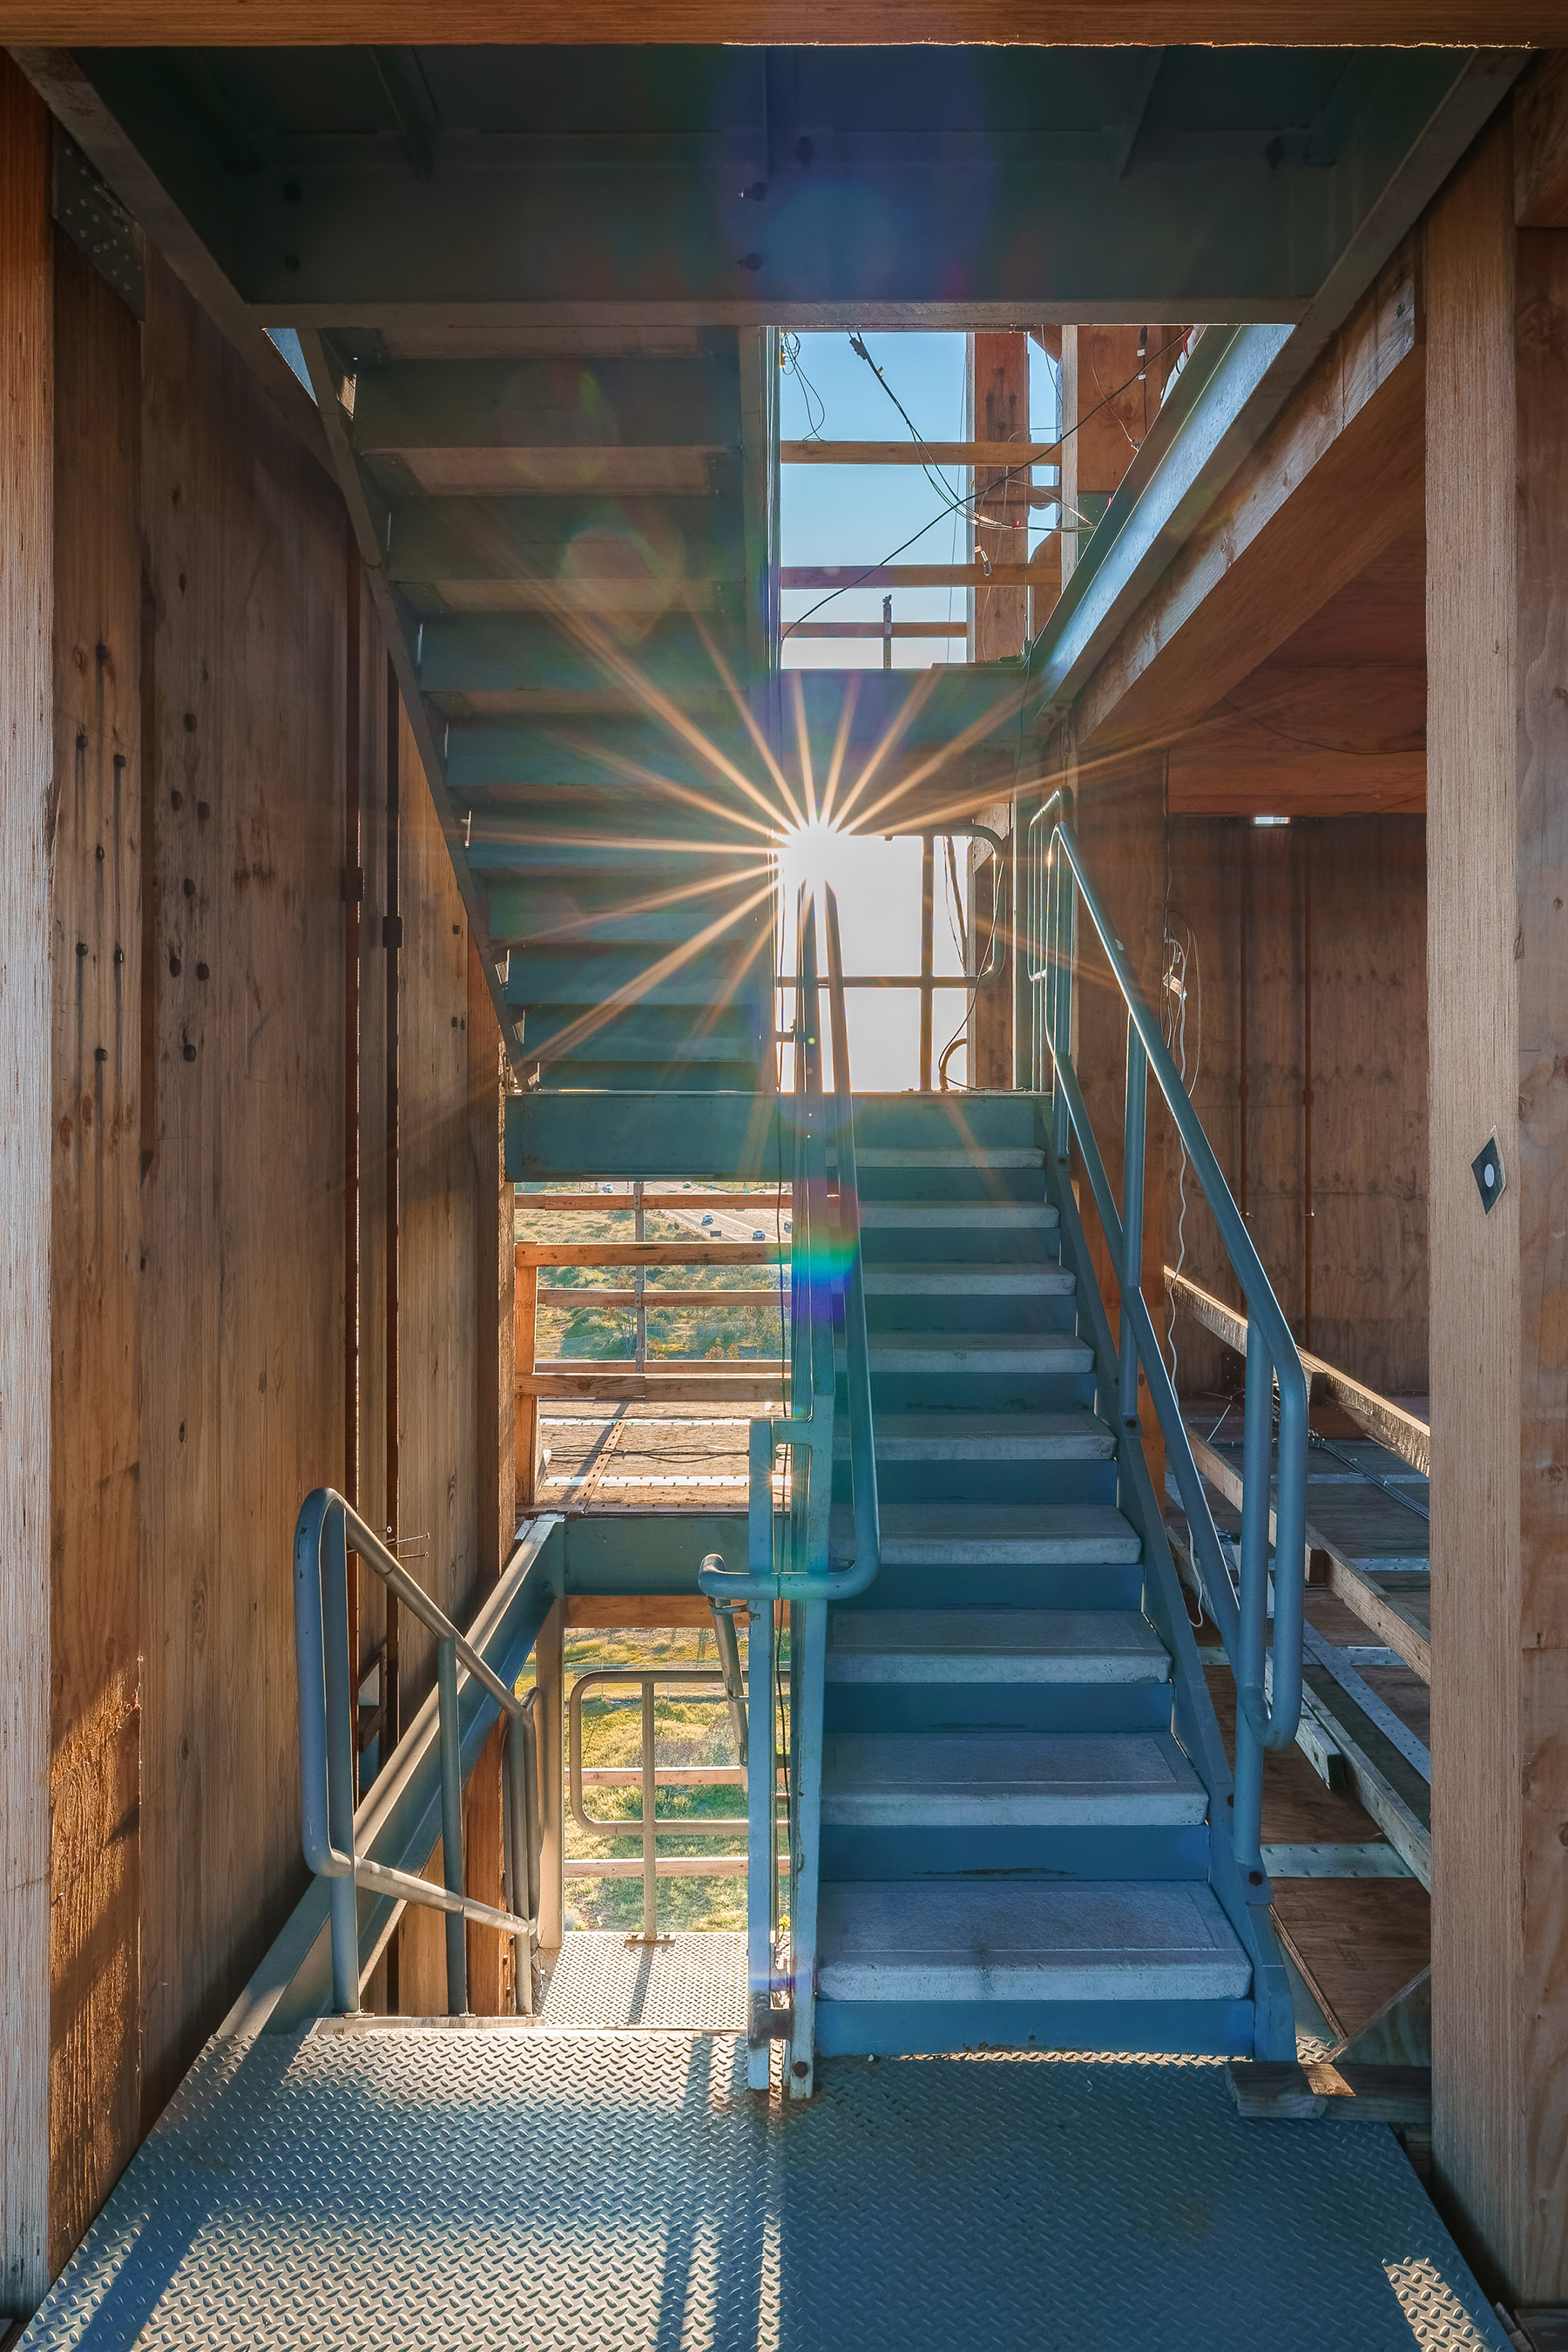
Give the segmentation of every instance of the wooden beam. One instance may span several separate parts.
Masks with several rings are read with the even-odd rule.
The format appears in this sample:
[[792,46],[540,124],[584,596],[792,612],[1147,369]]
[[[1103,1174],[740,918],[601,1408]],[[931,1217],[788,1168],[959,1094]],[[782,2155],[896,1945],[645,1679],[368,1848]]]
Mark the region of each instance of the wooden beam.
[[[781,463],[791,465],[816,466],[949,466],[998,468],[1025,473],[1035,465],[1057,465],[1061,458],[1060,442],[1034,444],[1005,437],[941,442],[900,442],[795,440],[780,443]],[[984,340],[989,342],[1003,339],[988,334]]]
[[[1309,1522],[1304,1533],[1304,1552],[1309,1568],[1314,1552],[1325,1552],[1331,1563],[1330,1589],[1372,1628],[1428,1685],[1432,1675],[1430,1638],[1410,1614],[1400,1610],[1334,1542]],[[1188,1432],[1194,1457],[1201,1475],[1238,1511],[1242,1507],[1243,1481],[1232,1464],[1197,1435]],[[1269,1509],[1269,1540],[1275,1542],[1277,1523],[1272,1501]]]
[[1514,189],[1516,223],[1520,227],[1568,228],[1568,49],[1558,47],[1535,62],[1519,86],[1514,101]]
[[744,1403],[767,1404],[780,1399],[784,1375],[781,1365],[754,1360],[744,1372],[737,1363],[708,1372],[693,1369],[668,1375],[655,1369],[643,1375],[628,1368],[623,1360],[598,1365],[587,1360],[572,1360],[572,1370],[547,1365],[528,1375],[518,1375],[519,1392],[541,1400],[620,1402]]
[[1065,514],[1074,527],[1064,534],[1063,578],[1069,577],[1109,498],[1120,485],[1159,406],[1151,407],[1146,377],[1141,382],[1137,345],[1142,330],[1132,325],[1067,325],[1062,329],[1061,417],[1064,433],[1061,484]]
[[953,564],[922,563],[822,566],[818,565],[784,566],[780,573],[783,589],[896,589],[963,587],[979,589],[1001,585],[1027,588],[1038,576],[1025,561],[1012,562],[994,562],[989,569],[979,563]]
[[50,1100],[49,809],[52,769],[53,469],[52,245],[48,114],[6,57],[0,55],[0,673],[5,679],[5,721],[0,729],[0,1056],[7,1108],[0,1131],[0,1187],[6,1207],[0,1231],[0,1390],[5,1418],[0,1486],[0,2242],[5,2251],[0,2311],[30,2315],[47,2288],[50,1981]]
[[[667,0],[651,13],[628,0],[599,0],[585,12],[558,2],[528,21],[529,38],[541,45],[693,43],[745,45],[1031,44],[1096,47],[1108,38],[1103,0],[1034,0],[1023,14],[1008,0],[795,0],[784,12],[755,0]],[[1131,0],[1114,18],[1117,41],[1145,47],[1179,44],[1312,46],[1447,44],[1551,47],[1563,37],[1558,0]],[[419,0],[339,0],[328,16],[311,0],[255,0],[239,14],[219,0],[19,0],[7,17],[10,38],[81,46],[281,46],[415,44],[428,37],[431,19]],[[439,25],[443,41],[455,46],[515,42],[519,23],[507,0],[456,0]]]
[[964,622],[894,622],[889,626],[879,622],[849,621],[821,623],[803,622],[784,625],[784,635],[804,640],[855,640],[881,641],[887,634],[895,638],[929,640],[948,639],[965,636],[968,631]]
[[[1302,1350],[1300,1359],[1318,1391],[1332,1397],[1364,1431],[1426,1476],[1430,1476],[1430,1425],[1311,1353]],[[1247,1318],[1167,1265],[1163,1271],[1170,1294],[1237,1353],[1245,1356],[1247,1343]]]
[[574,1592],[566,1596],[563,1606],[566,1629],[626,1628],[710,1627],[712,1620],[708,1601],[700,1596],[648,1596],[597,1595]]
[[1081,753],[1172,742],[1189,730],[1399,535],[1419,527],[1423,473],[1423,360],[1419,342],[1414,240],[1407,240],[1356,312],[1332,341],[1097,668],[1074,712]]
[[639,1292],[632,1288],[589,1288],[564,1286],[542,1286],[538,1295],[542,1301],[629,1307],[641,1298],[650,1309],[657,1307],[684,1308],[703,1307],[764,1304],[777,1306],[780,1296],[779,1289],[668,1290],[651,1288]]
[[[642,1202],[645,1210],[763,1208],[773,1213],[792,1195],[792,1183],[788,1180],[767,1192],[751,1191],[732,1192],[699,1191],[646,1192]],[[518,1192],[515,1202],[519,1210],[554,1213],[580,1212],[596,1213],[621,1209],[630,1213],[633,1204],[629,1190],[624,1192]]]
[[973,488],[978,513],[972,528],[972,543],[992,564],[992,578],[973,593],[971,655],[976,662],[1021,656],[1030,636],[1030,587],[1002,584],[994,577],[996,560],[1012,551],[1016,539],[1027,557],[1028,476],[1012,454],[998,455],[1026,436],[1029,425],[1029,345],[1026,331],[976,331],[969,337],[968,406],[978,438],[973,445]]
[[[1562,394],[1568,340],[1568,233],[1515,226],[1515,163],[1506,118],[1489,131],[1436,204],[1427,228],[1428,777],[1434,1829],[1439,1862],[1433,1909],[1434,2161],[1447,2200],[1490,2257],[1512,2305],[1568,2299],[1568,2139],[1562,2128],[1562,2084],[1568,2076],[1568,2004],[1562,1996],[1568,1897],[1561,1830],[1568,1812],[1568,1376],[1562,1234],[1568,1213],[1563,1076],[1568,1040],[1562,942],[1568,887],[1568,416]],[[1469,1161],[1495,1132],[1508,1186],[1489,1215]]]
[[602,1266],[628,1265],[662,1266],[764,1265],[773,1263],[781,1252],[789,1255],[789,1243],[644,1243],[517,1244],[515,1256],[519,1268],[574,1265]]

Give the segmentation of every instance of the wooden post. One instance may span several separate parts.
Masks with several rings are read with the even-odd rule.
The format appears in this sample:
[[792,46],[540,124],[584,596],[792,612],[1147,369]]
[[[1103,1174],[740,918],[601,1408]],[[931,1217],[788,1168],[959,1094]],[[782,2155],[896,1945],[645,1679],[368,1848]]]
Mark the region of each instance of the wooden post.
[[47,814],[51,784],[53,535],[52,291],[48,114],[7,57],[0,56],[0,675],[5,681],[0,738],[0,1075],[6,1112],[0,1123],[0,2312],[31,2314],[47,2287],[49,2001],[50,1353],[50,1055]]
[[[1512,2304],[1568,2300],[1568,2140],[1563,2123],[1568,2036],[1563,1967],[1568,1945],[1568,229],[1530,227],[1530,189],[1517,189],[1508,120],[1490,130],[1434,207],[1426,236],[1426,406],[1431,1274],[1434,2158],[1450,2217]],[[1495,1133],[1507,1185],[1489,1214],[1470,1164]]]
[[558,1950],[563,1940],[563,1602],[554,1602],[537,1638],[535,1650],[542,1817],[540,1926],[539,1940],[542,1950]]
[[[514,1378],[531,1376],[536,1368],[539,1268],[532,1263],[524,1263],[521,1247],[514,1250],[516,1292],[514,1356]],[[535,1396],[519,1393],[516,1401],[515,1472],[518,1516],[520,1519],[537,1508],[539,1402]]]
[[[1029,338],[1026,332],[975,332],[970,339],[970,403],[976,441],[1030,443]],[[1026,563],[1031,470],[975,467],[973,542],[977,552],[993,562]],[[1023,655],[1028,636],[1030,591],[1026,587],[987,587],[973,591],[973,661],[984,662]]]
[[1062,532],[1060,580],[1065,584],[1099,519],[1141,444],[1159,398],[1146,380],[1140,380],[1140,327],[1068,325],[1062,329],[1061,410],[1063,507],[1068,526],[1079,513],[1083,520]]

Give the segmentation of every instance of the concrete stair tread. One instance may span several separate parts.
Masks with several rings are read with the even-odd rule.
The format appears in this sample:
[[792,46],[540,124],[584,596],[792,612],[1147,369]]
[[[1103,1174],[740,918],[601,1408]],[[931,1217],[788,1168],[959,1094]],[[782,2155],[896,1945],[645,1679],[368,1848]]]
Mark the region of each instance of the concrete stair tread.
[[1147,1621],[1132,1611],[1027,1611],[998,1607],[974,1610],[889,1611],[840,1607],[834,1612],[829,1629],[826,1675],[832,1683],[913,1683],[1091,1684],[1165,1683],[1170,1677],[1171,1657]]
[[1043,1368],[1064,1370],[1089,1367],[1093,1359],[1088,1344],[1075,1335],[1057,1332],[986,1334],[983,1333],[873,1332],[869,1342],[872,1370],[932,1370],[951,1365],[959,1370],[984,1370],[992,1368],[982,1360],[992,1358],[1002,1370],[1029,1370],[1031,1361]]
[[982,1262],[946,1265],[904,1264],[883,1261],[864,1266],[864,1288],[868,1298],[896,1297],[1008,1297],[1065,1296],[1077,1292],[1076,1276],[1055,1262],[996,1265]]
[[1206,1819],[1207,1792],[1170,1732],[944,1731],[831,1733],[824,1744],[822,1820],[834,1825],[900,1826],[1191,1824]]
[[[993,1462],[1110,1458],[1117,1442],[1110,1429],[1087,1408],[1059,1412],[933,1412],[876,1415],[877,1458],[888,1462],[986,1461]],[[841,1418],[835,1431],[838,1455],[847,1457],[848,1441]]]
[[[882,1560],[887,1565],[1078,1564],[1086,1567],[1135,1564],[1142,1557],[1141,1538],[1116,1507],[1103,1504],[1016,1505],[929,1503],[884,1506],[880,1515]],[[834,1512],[835,1555],[846,1557],[853,1543],[853,1522],[847,1508]]]
[[819,1910],[819,1998],[825,2000],[1240,2000],[1250,1990],[1250,1962],[1214,1895],[1201,1882],[986,1883],[926,1881],[823,1885]]

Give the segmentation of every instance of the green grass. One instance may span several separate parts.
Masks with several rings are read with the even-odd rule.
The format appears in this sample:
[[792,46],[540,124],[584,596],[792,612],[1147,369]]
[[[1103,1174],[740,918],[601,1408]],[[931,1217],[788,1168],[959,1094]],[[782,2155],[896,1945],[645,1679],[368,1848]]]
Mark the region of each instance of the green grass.
[[[749,1358],[778,1358],[784,1349],[779,1306],[773,1300],[759,1306],[724,1305],[723,1293],[764,1287],[771,1277],[768,1266],[674,1266],[648,1269],[648,1355],[657,1358],[744,1360]],[[634,1350],[634,1310],[586,1305],[579,1311],[555,1300],[540,1305],[536,1348],[540,1359],[630,1359]],[[549,1213],[530,1210],[526,1192],[516,1195],[514,1231],[518,1241],[628,1242],[634,1237],[631,1208]],[[586,1289],[631,1286],[632,1268],[571,1266],[542,1269],[542,1280],[550,1286]],[[694,1234],[658,1210],[646,1213],[646,1234],[649,1241],[692,1242]],[[715,1293],[714,1308],[658,1308],[656,1297],[659,1288]],[[754,1217],[772,1241],[776,1239],[774,1214],[760,1208]],[[746,1189],[705,1184],[704,1190]]]
[[[681,1628],[664,1631],[606,1629],[572,1633],[564,1646],[567,1693],[580,1674],[602,1665],[667,1666],[713,1665],[714,1638],[707,1629]],[[738,1760],[727,1704],[660,1694],[656,1696],[656,1752],[661,1764],[731,1764]],[[659,1790],[657,1811],[661,1821],[734,1819],[743,1824],[718,1838],[661,1831],[660,1853],[744,1853],[746,1793],[739,1784],[721,1784]],[[659,1932],[743,1929],[747,1884],[743,1875],[659,1879]],[[624,1698],[601,1686],[582,1705],[583,1759],[585,1767],[637,1767],[640,1761],[640,1694],[634,1685]],[[567,1880],[564,1919],[567,1927],[637,1932],[642,1926],[642,1881],[637,1877]],[[642,1856],[640,1826],[622,1834],[586,1835],[567,1810],[564,1853],[571,1861]],[[588,1788],[584,1790],[584,1810],[592,1817],[636,1821],[641,1807],[640,1787]]]

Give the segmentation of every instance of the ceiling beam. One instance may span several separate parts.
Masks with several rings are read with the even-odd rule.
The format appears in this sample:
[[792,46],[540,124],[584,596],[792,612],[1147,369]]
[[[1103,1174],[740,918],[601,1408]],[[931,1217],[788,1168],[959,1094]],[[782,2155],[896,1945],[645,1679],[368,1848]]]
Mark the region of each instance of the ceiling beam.
[[1414,247],[1407,244],[1237,471],[1089,677],[1072,709],[1077,740],[1099,751],[1169,743],[1182,736],[1421,515],[1424,367],[1417,336]]
[[[526,20],[531,44],[784,43],[811,46],[946,43],[1097,47],[1107,37],[1105,0],[665,0],[652,9],[636,0],[546,0]],[[1304,46],[1418,43],[1551,47],[1563,36],[1559,0],[1118,0],[1115,37],[1129,45]],[[357,45],[427,40],[432,22],[427,0],[337,0],[329,12],[312,0],[14,0],[5,11],[9,40],[76,46],[265,46]],[[519,22],[513,0],[445,0],[440,37],[449,46],[514,42]]]

